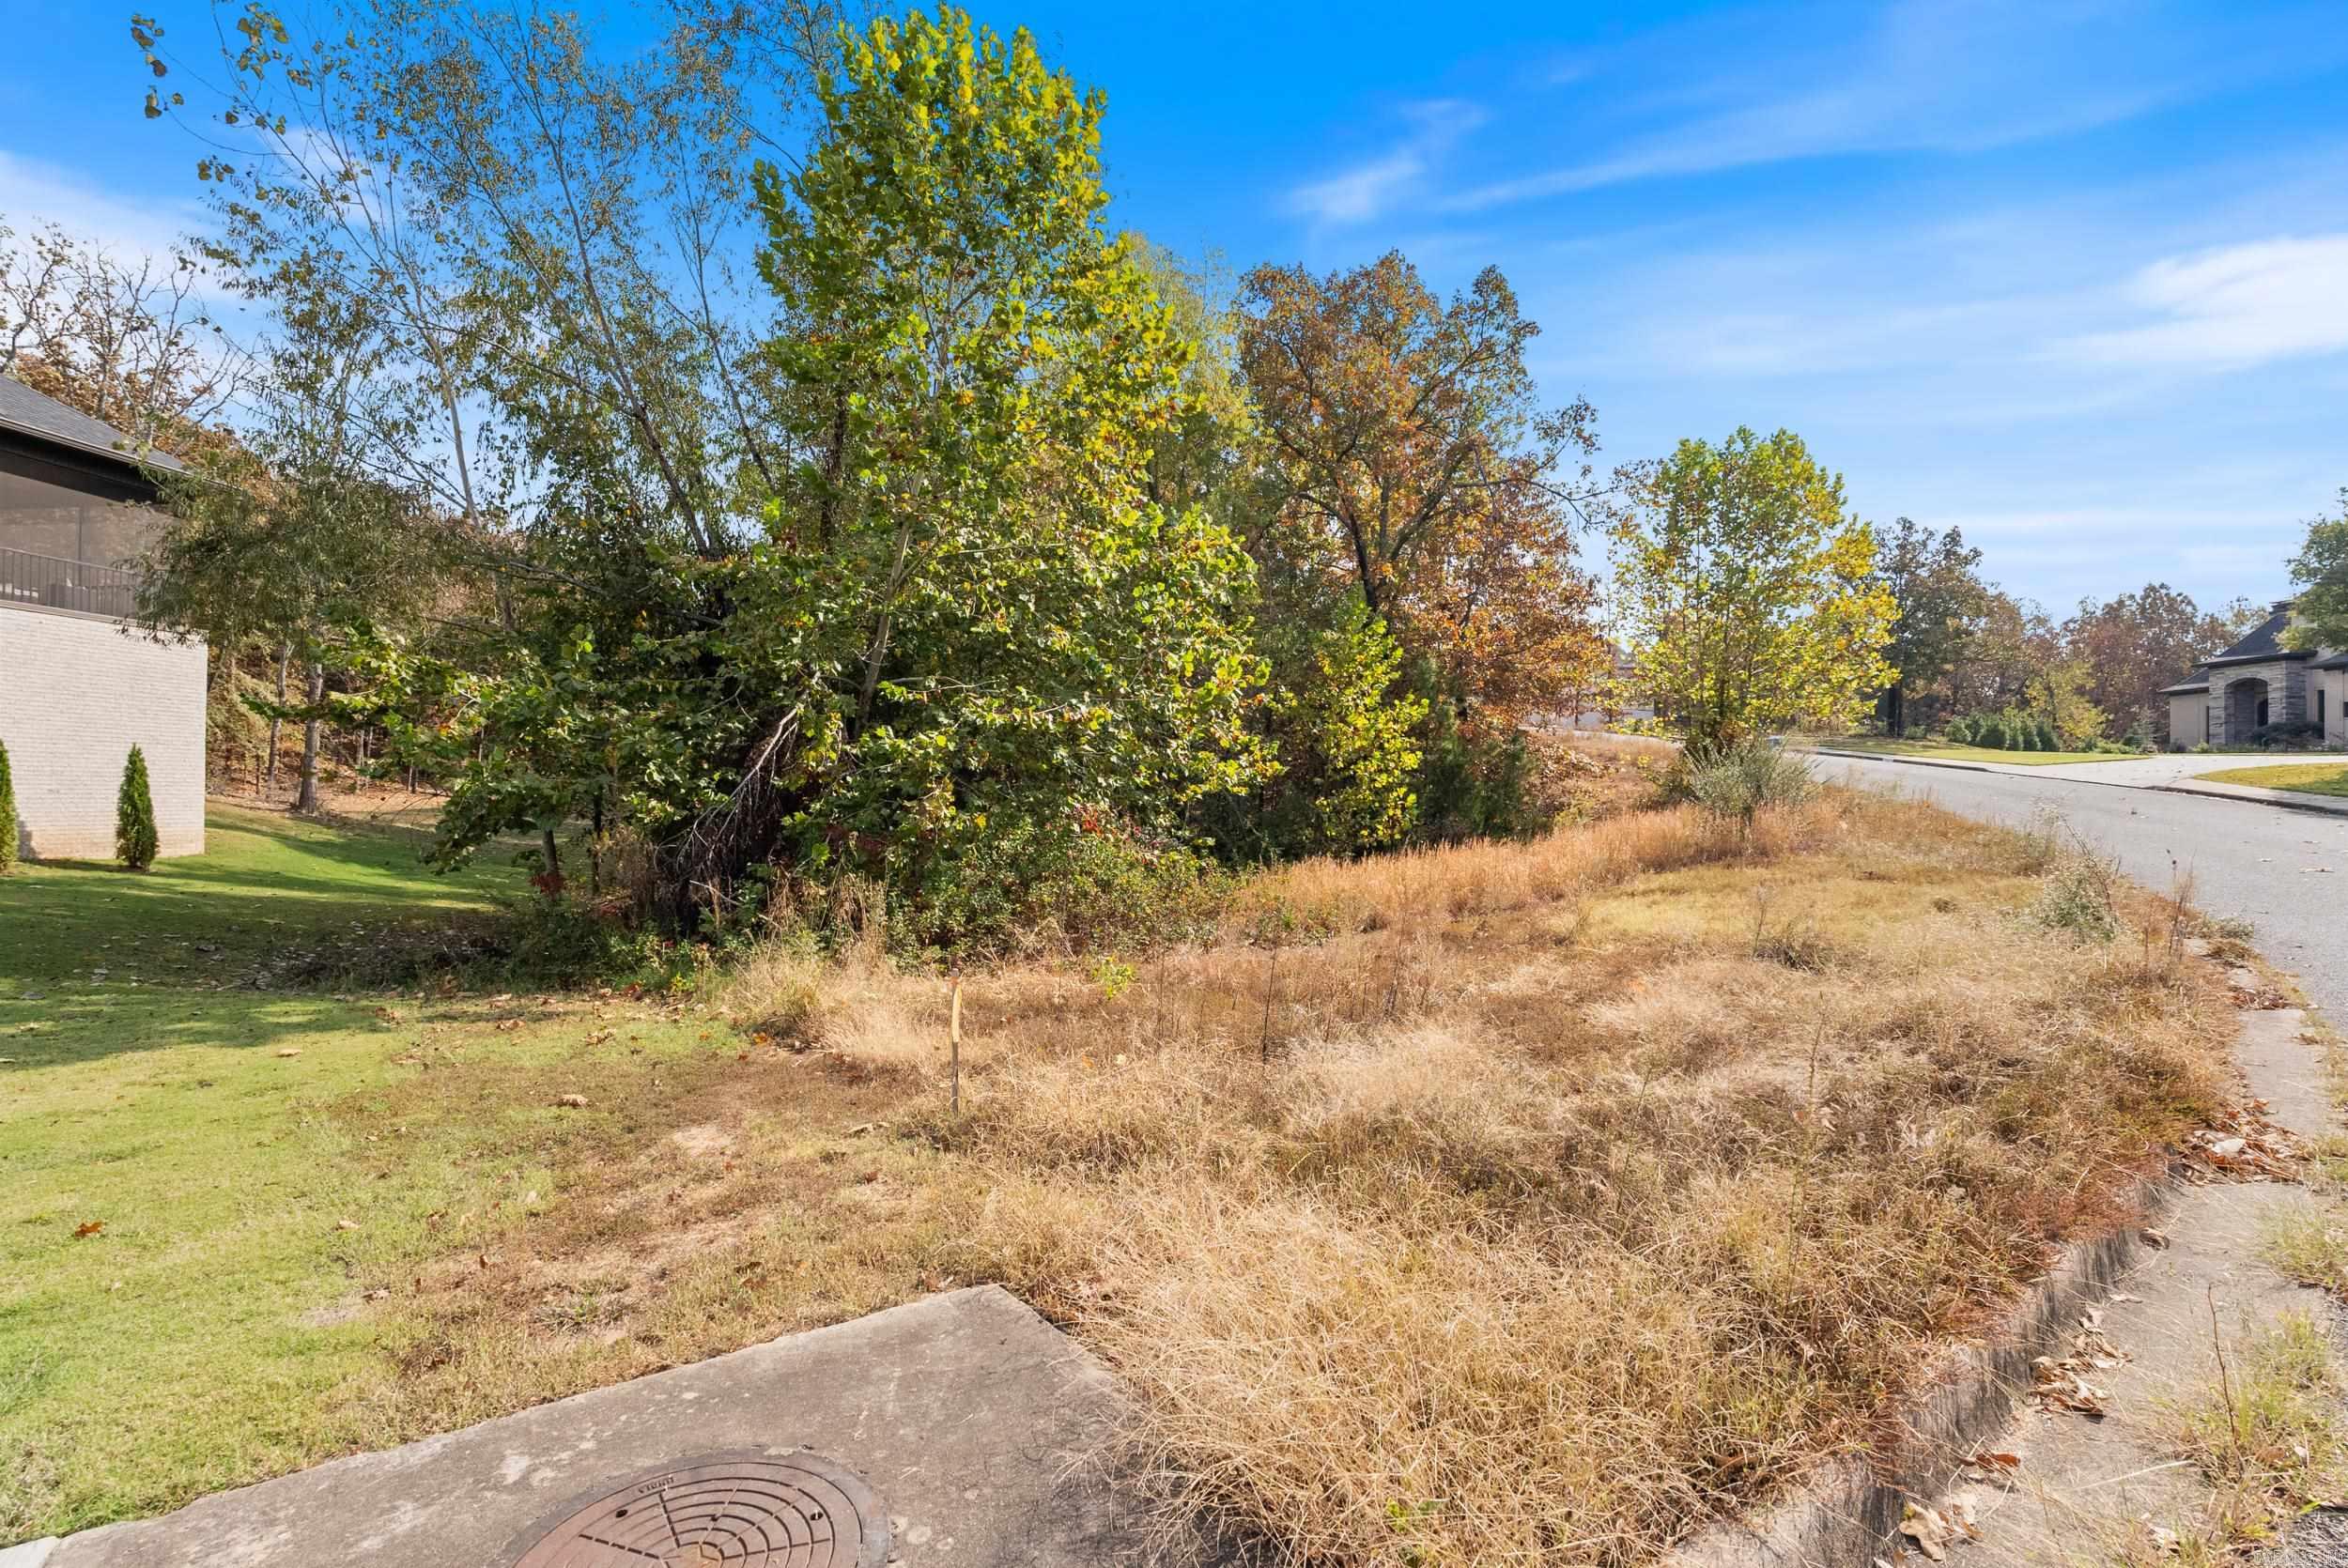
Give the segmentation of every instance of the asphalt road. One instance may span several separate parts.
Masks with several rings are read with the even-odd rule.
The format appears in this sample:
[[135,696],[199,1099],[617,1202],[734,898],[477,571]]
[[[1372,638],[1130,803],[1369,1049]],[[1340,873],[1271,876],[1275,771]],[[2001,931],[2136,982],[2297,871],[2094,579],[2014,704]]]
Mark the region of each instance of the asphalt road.
[[2110,856],[2138,883],[2165,892],[2179,869],[2191,870],[2197,904],[2211,915],[2245,918],[2256,928],[2256,945],[2270,961],[2298,976],[2310,999],[2336,1020],[2348,1020],[2348,818],[2293,811],[2257,803],[2170,793],[2073,779],[1985,773],[1837,758],[1816,759],[1819,776],[1922,797],[1974,819],[2021,825],[2044,803],[2052,803],[2071,827]]

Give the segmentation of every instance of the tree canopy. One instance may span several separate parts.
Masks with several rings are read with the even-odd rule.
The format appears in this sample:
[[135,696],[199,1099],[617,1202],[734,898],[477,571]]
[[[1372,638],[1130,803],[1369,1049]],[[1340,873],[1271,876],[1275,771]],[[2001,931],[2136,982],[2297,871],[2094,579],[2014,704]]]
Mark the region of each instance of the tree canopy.
[[2348,648],[2348,486],[2341,487],[2333,513],[2310,520],[2302,548],[2290,563],[2294,581],[2299,587],[2294,607],[2304,622],[2292,629],[2293,646],[2311,648]]
[[1765,438],[1742,427],[1719,445],[1691,438],[1642,477],[1614,530],[1618,615],[1644,689],[1654,695],[1661,713],[1701,749],[1800,721],[1847,725],[1863,713],[1891,676],[1882,651],[1890,642],[1898,607],[1880,578],[1872,529],[1846,513],[1841,478],[1819,468],[1798,435],[1782,430]]

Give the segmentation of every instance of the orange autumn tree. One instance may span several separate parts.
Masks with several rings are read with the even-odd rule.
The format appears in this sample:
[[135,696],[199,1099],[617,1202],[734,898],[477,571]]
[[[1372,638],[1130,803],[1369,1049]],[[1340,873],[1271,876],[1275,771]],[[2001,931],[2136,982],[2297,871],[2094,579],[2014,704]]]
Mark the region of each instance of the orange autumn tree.
[[1595,584],[1575,563],[1573,492],[1586,487],[1596,443],[1593,408],[1585,402],[1541,410],[1524,350],[1537,331],[1499,270],[1488,268],[1449,302],[1438,297],[1398,252],[1366,266],[1320,277],[1300,268],[1259,267],[1243,280],[1238,349],[1277,493],[1277,515],[1259,543],[1294,575],[1341,583],[1387,625],[1408,656],[1432,665],[1442,693],[1474,727],[1509,730],[1534,715],[1578,708],[1608,666],[1609,653],[1594,623]]

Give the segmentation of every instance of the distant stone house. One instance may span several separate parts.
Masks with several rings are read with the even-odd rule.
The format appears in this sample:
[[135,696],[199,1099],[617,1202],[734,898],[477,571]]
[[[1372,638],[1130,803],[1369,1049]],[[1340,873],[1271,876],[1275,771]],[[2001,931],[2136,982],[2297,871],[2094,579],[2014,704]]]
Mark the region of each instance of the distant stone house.
[[2310,737],[2309,746],[2348,746],[2348,650],[2296,650],[2284,647],[2283,635],[2294,622],[2291,600],[2276,601],[2269,618],[2230,647],[2207,658],[2175,684],[2163,689],[2170,709],[2170,735],[2172,746],[2245,744],[2254,731],[2272,724],[2309,722],[2321,727],[2321,740]]
[[[138,560],[161,525],[154,489],[120,431],[0,376],[0,738],[9,755],[19,821],[0,828],[17,833],[22,852],[36,858],[107,857],[113,853],[116,800],[130,746],[140,745],[147,761],[162,854],[194,854],[204,848],[206,650],[200,641],[157,641],[131,629],[138,578],[126,563]],[[176,459],[149,453],[149,462],[177,469]]]

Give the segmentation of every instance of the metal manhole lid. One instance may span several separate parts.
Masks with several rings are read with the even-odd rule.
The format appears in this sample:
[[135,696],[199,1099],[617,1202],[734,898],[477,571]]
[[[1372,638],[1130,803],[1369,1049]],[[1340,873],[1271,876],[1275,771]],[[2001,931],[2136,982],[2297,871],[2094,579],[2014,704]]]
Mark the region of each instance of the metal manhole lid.
[[754,1450],[697,1454],[602,1486],[571,1501],[525,1536],[512,1568],[882,1568],[891,1540],[888,1522],[863,1483],[843,1468],[811,1453],[771,1455]]

